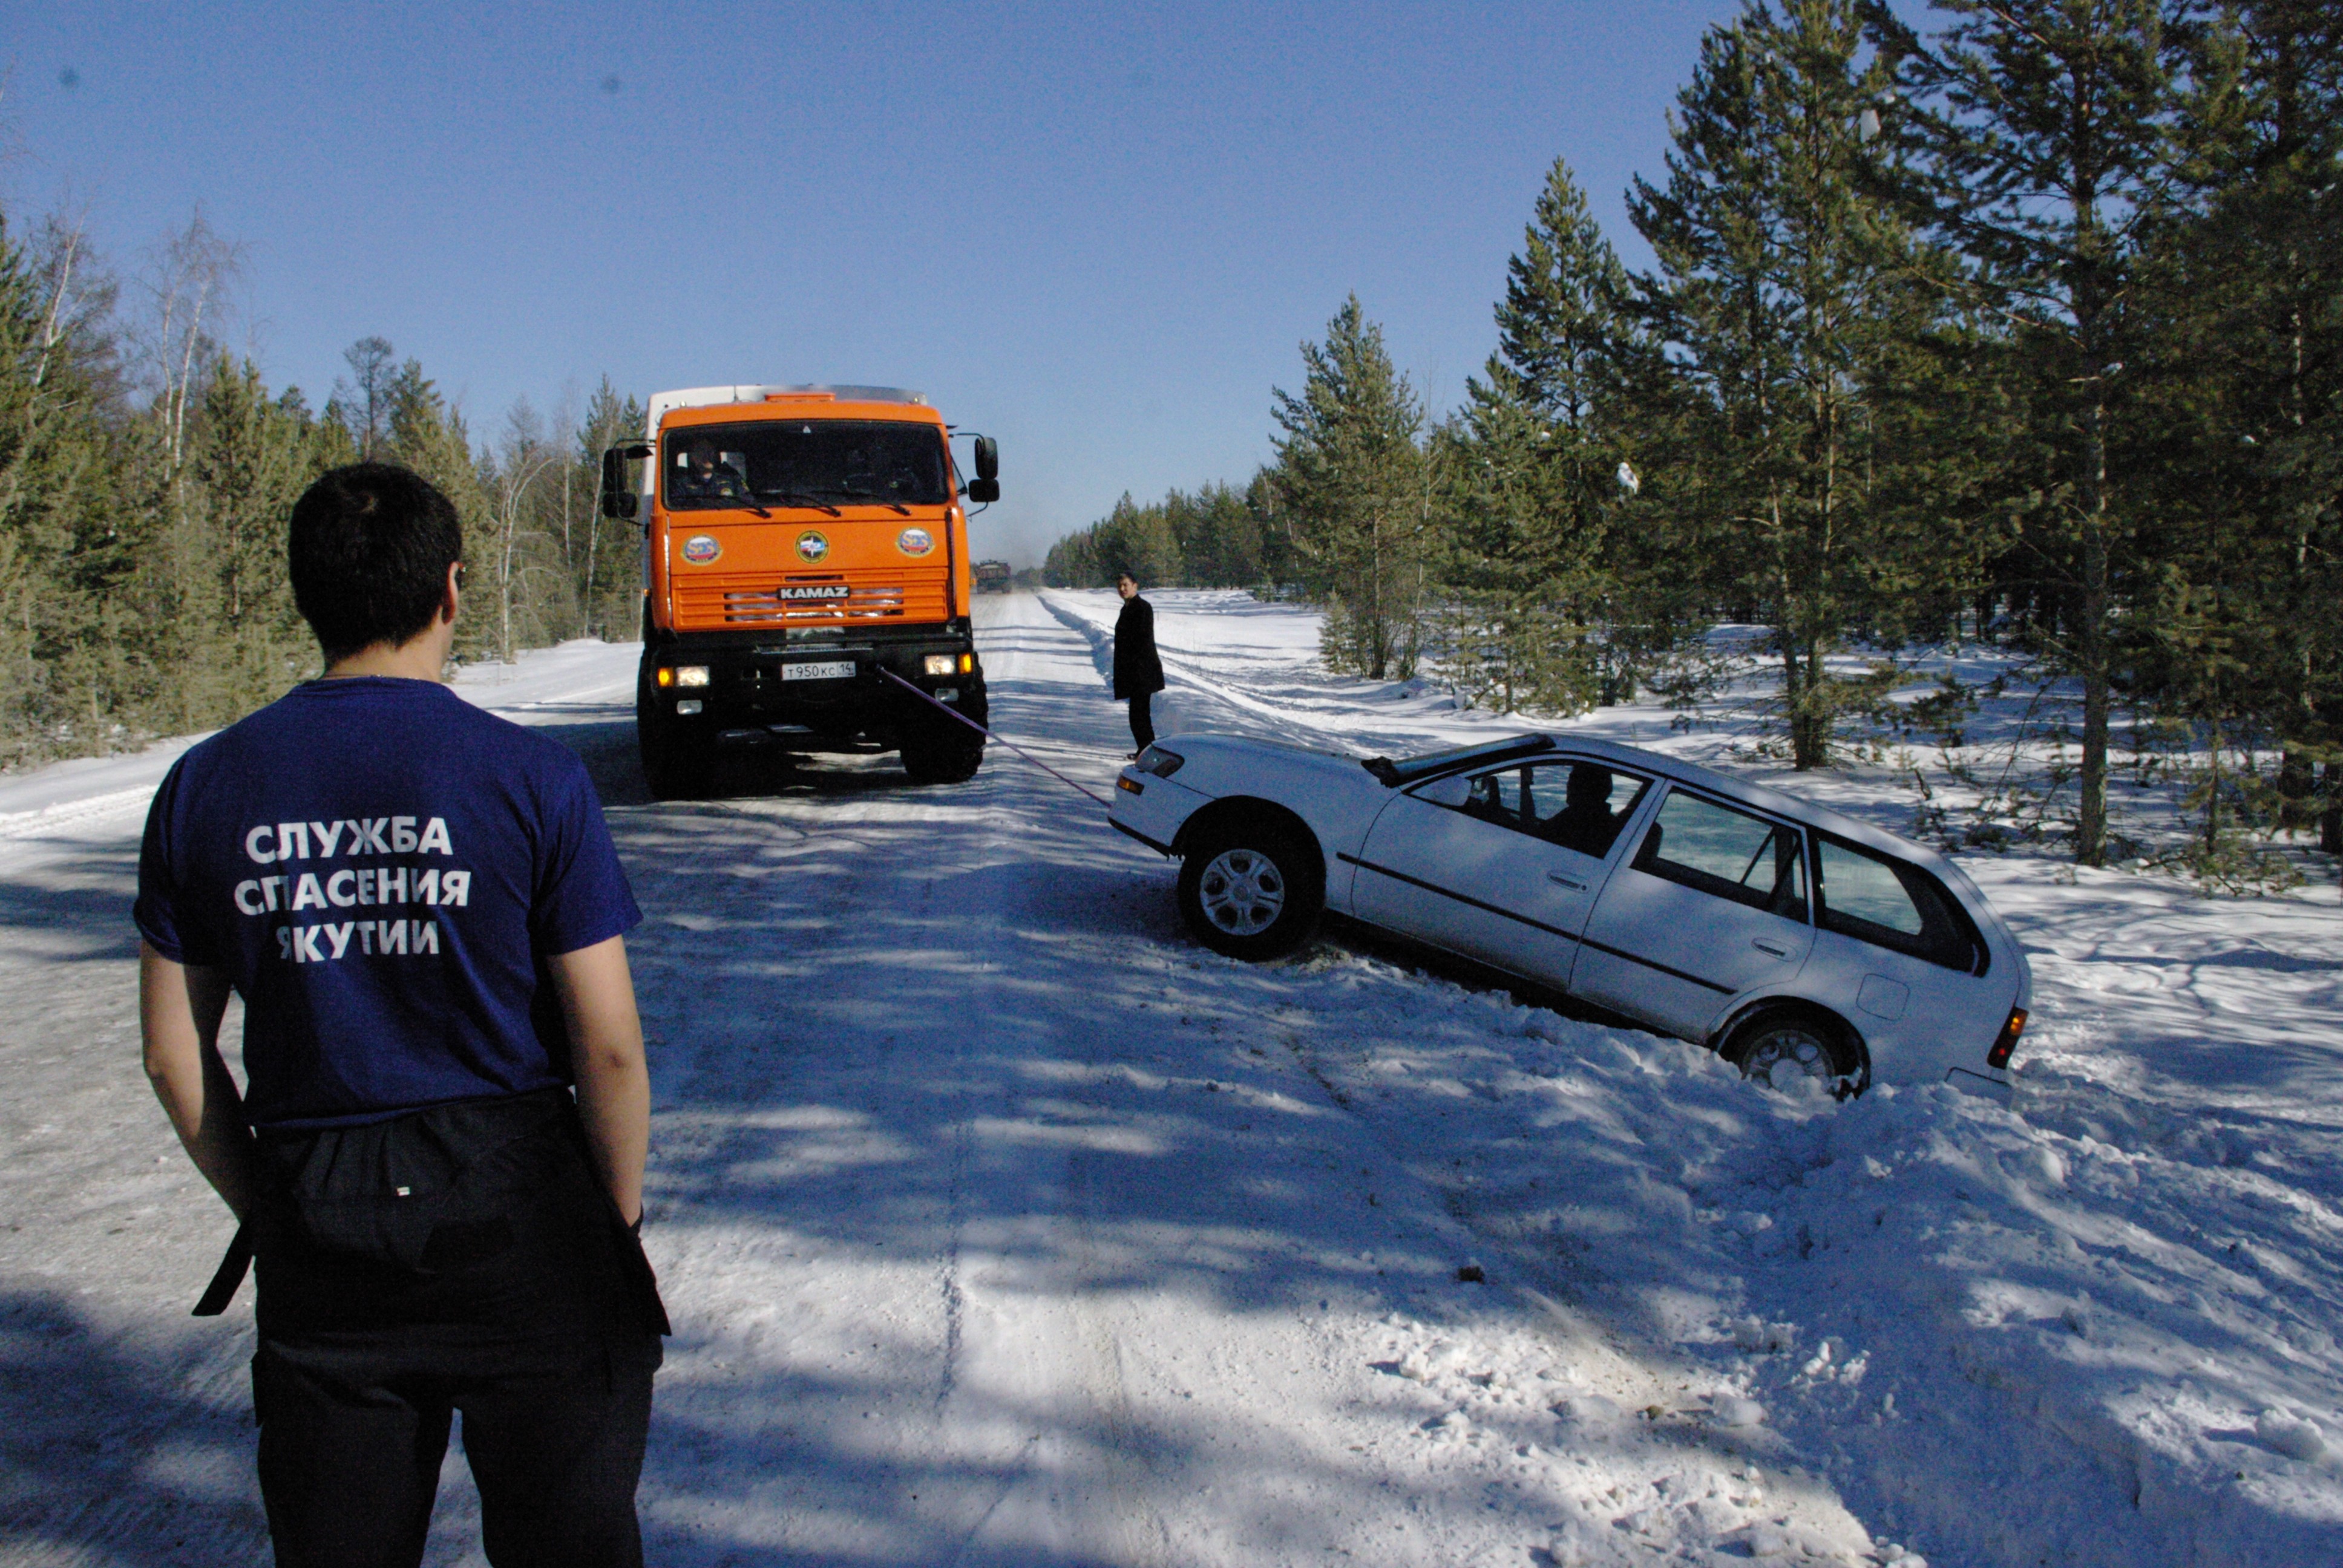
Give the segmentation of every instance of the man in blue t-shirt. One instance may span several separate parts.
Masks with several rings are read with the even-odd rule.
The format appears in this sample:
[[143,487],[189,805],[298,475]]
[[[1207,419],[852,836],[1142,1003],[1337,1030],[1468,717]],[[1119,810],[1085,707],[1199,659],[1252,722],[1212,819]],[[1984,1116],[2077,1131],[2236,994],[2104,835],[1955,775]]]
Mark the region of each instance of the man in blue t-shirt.
[[[461,526],[445,497],[403,467],[363,463],[327,473],[295,506],[287,557],[297,603],[324,648],[326,673],[186,752],[158,789],[146,828],[136,905],[146,1070],[191,1157],[241,1221],[236,1242],[199,1312],[219,1311],[251,1257],[258,1271],[254,1385],[262,1491],[280,1567],[418,1563],[454,1412],[460,1411],[492,1564],[640,1564],[635,1503],[665,1317],[639,1242],[649,1101],[643,1043],[622,934],[640,920],[583,764],[561,745],[470,707],[440,683],[461,596]],[[216,1049],[229,991],[246,1004],[241,1094]]]

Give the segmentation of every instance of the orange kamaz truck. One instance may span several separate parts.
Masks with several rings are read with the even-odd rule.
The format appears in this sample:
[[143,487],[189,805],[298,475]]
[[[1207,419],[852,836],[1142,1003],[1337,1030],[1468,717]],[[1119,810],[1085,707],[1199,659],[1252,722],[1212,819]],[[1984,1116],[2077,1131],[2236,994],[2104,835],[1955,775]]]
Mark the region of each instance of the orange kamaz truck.
[[971,437],[972,476],[963,480],[952,452],[953,429],[916,394],[884,387],[727,386],[662,392],[651,398],[645,438],[616,445],[603,455],[602,513],[639,523],[644,533],[645,589],[637,712],[642,766],[655,797],[688,798],[707,792],[719,748],[768,745],[796,752],[896,750],[915,782],[958,782],[974,775],[984,737],[935,705],[986,723],[985,679],[971,635],[967,502],[998,498],[997,448],[990,437]]

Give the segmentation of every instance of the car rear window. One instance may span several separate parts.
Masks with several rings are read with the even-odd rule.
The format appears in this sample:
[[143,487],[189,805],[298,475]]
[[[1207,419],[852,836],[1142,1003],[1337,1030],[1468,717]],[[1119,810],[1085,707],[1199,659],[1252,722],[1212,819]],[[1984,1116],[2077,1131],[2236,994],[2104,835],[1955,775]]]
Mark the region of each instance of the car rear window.
[[1820,837],[1817,855],[1819,918],[1824,929],[1948,968],[1983,974],[1987,952],[1967,914],[1933,876],[1917,867],[1833,838]]
[[1806,918],[1803,840],[1798,830],[1677,789],[1664,799],[1633,862],[1636,869],[1706,893],[1803,922]]

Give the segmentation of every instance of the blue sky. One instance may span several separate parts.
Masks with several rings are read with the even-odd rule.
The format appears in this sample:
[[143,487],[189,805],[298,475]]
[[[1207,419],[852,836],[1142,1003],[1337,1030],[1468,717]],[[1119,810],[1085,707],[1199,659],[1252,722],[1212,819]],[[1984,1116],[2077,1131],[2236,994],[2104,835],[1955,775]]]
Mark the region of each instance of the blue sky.
[[1730,0],[1514,5],[825,5],[634,6],[85,5],[51,2],[0,15],[1,118],[16,154],[0,171],[12,223],[70,202],[121,271],[196,206],[247,253],[232,344],[321,403],[353,338],[378,333],[420,361],[485,436],[522,394],[547,411],[608,372],[623,390],[739,381],[854,381],[918,387],[952,419],[1001,438],[1005,500],[977,522],[976,548],[1026,560],[1131,492],[1245,477],[1269,454],[1271,387],[1299,383],[1299,351],[1353,289],[1434,407],[1453,405],[1493,344],[1491,310],[1546,166],[1566,156],[1626,257],[1643,260],[1619,197],[1633,173],[1660,170],[1668,104],[1690,71],[1701,30],[1738,9]]

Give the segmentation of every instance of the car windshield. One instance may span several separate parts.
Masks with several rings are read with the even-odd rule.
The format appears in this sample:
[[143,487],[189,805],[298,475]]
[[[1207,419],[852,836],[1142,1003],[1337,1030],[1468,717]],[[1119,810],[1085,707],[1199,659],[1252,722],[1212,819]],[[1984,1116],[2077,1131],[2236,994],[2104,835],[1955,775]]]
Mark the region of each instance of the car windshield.
[[1428,753],[1395,761],[1386,758],[1367,759],[1363,765],[1386,786],[1397,788],[1424,778],[1485,760],[1495,760],[1545,749],[1553,744],[1549,737],[1534,733],[1515,736],[1500,740]]
[[819,505],[937,506],[950,499],[942,439],[935,427],[910,421],[784,419],[745,424],[690,427],[669,433],[663,463],[665,504],[671,509]]

